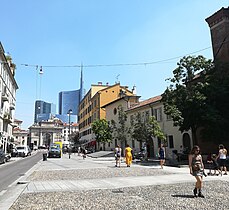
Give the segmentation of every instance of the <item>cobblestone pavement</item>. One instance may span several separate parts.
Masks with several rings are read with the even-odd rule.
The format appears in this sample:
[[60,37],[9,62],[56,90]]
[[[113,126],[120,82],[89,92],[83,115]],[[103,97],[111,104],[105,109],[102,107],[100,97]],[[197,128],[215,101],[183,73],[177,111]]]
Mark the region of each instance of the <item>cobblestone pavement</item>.
[[227,182],[219,181],[210,181],[205,184],[204,193],[207,198],[193,198],[192,191],[194,184],[192,183],[185,183],[177,185],[165,185],[151,186],[127,188],[108,190],[77,191],[61,192],[35,193],[30,193],[22,194],[9,210],[27,209],[39,210],[43,209],[48,210],[52,209],[57,210],[68,210],[72,209],[87,210],[104,210],[108,209],[117,210],[127,210],[131,209],[142,210],[181,210],[185,209],[196,210],[207,210],[220,209],[225,210],[229,209],[228,184]]
[[88,169],[66,170],[55,170],[51,171],[51,170],[45,172],[43,171],[34,171],[32,175],[28,177],[29,182],[30,181],[40,181],[45,180],[43,181],[54,180],[74,180],[85,179],[108,178],[119,177],[140,176],[156,176],[172,174],[170,172],[164,171],[160,169],[150,168],[137,167],[133,167],[127,168],[128,167],[117,168],[111,167],[113,168],[96,168]]
[[[177,210],[190,209],[207,210],[218,209],[229,210],[229,204],[228,192],[229,182],[229,176],[217,177],[208,177],[205,179],[203,192],[206,198],[194,198],[192,191],[196,180],[188,173],[188,168],[182,168],[166,167],[162,170],[155,166],[149,167],[136,165],[132,165],[129,169],[123,163],[121,168],[114,168],[114,159],[106,159],[109,161],[102,161],[98,159],[87,158],[87,160],[82,161],[81,157],[75,156],[68,160],[67,156],[60,159],[54,159],[40,162],[35,169],[25,180],[29,182],[25,187],[24,190],[9,209],[12,210],[25,210],[29,209],[34,210],[68,210],[72,209],[93,210],[104,210],[108,209],[115,210],[129,209],[150,210]],[[77,190],[68,190],[72,188],[65,188],[65,190],[48,190],[47,184],[52,182],[61,183],[77,183],[83,187]],[[28,189],[31,184],[36,184],[38,183],[44,186],[45,191],[29,191]],[[100,186],[98,183],[103,183],[105,186],[108,181],[115,182],[109,187]],[[97,188],[89,187],[85,187],[85,183],[92,184],[97,183]],[[116,183],[118,179],[120,182]],[[128,182],[126,186],[125,182]]]

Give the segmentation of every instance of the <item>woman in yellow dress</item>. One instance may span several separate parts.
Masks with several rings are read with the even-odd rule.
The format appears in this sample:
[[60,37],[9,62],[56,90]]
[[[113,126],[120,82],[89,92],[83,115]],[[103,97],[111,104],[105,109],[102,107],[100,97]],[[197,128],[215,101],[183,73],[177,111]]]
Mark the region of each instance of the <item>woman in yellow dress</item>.
[[130,166],[132,163],[132,150],[129,145],[126,145],[125,152],[125,156],[127,167],[131,167]]

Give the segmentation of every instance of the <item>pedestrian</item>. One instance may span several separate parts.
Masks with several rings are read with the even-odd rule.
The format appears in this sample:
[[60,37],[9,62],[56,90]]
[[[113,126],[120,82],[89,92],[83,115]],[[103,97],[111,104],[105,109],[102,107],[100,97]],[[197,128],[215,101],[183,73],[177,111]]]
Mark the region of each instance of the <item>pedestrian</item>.
[[219,147],[219,152],[217,158],[219,159],[219,163],[221,172],[221,174],[223,170],[225,171],[224,175],[227,175],[226,159],[227,157],[226,158],[227,154],[227,151],[224,146],[225,145],[220,144]]
[[132,150],[128,144],[127,143],[125,150],[125,156],[127,167],[131,167],[130,166],[132,163]]
[[71,157],[71,148],[70,147],[68,148],[69,160]]
[[83,159],[85,159],[87,154],[87,150],[85,149],[83,149]]
[[[217,175],[217,177],[220,173],[222,177],[222,173],[221,171],[217,160],[217,156],[216,154],[212,154],[211,157],[211,159],[206,161],[210,164],[209,172],[208,175]],[[214,173],[211,173],[211,170],[214,170]],[[218,171],[218,174],[215,172]]]
[[121,149],[119,145],[117,145],[115,149],[115,157],[116,163],[115,167],[119,167],[118,166],[120,167],[121,163]]
[[81,150],[80,145],[78,148],[78,156],[80,156]]
[[196,182],[195,187],[193,191],[194,195],[194,197],[200,197],[204,198],[204,196],[202,193],[203,178],[204,172],[204,167],[202,157],[200,153],[200,149],[199,146],[195,145],[192,149],[189,155],[189,164],[190,174],[194,176],[196,178]]
[[158,154],[160,162],[161,169],[163,169],[163,167],[165,163],[165,149],[163,144],[160,144],[160,147],[158,151]]

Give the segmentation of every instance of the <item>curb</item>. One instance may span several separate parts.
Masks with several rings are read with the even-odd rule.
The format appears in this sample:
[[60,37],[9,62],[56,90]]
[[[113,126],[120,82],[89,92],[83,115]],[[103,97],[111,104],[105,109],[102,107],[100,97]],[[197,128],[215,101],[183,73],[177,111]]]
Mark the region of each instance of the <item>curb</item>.
[[29,182],[25,180],[38,168],[40,163],[43,160],[40,160],[31,168],[21,177],[16,180],[10,185],[9,186],[7,190],[0,196],[0,209],[3,210],[8,210],[23,192],[28,185],[29,183]]

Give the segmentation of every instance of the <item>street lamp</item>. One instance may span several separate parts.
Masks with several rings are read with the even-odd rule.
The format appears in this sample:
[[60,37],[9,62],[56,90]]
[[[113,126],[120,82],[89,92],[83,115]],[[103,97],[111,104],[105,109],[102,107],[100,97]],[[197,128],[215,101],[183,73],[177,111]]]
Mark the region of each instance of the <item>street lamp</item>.
[[69,109],[67,115],[68,113],[69,119],[69,137],[68,135],[69,138],[68,139],[70,144],[70,136],[71,132],[70,127],[70,118],[72,113],[72,109]]

